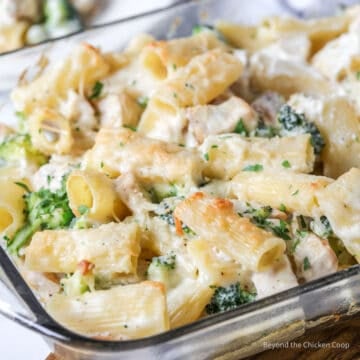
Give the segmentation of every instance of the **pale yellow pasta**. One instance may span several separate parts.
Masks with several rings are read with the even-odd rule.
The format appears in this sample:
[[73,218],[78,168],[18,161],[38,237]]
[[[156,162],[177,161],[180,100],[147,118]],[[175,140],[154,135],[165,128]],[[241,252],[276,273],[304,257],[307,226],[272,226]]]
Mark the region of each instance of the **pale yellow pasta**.
[[250,52],[253,52],[259,50],[275,41],[277,37],[276,34],[272,33],[269,29],[263,26],[259,27],[255,26],[248,26],[240,24],[235,24],[230,22],[224,21],[218,21],[216,24],[216,28],[221,32],[229,43],[234,46],[238,48],[245,49]]
[[197,266],[198,272],[198,279],[206,284],[221,286],[227,286],[240,280],[242,284],[249,284],[249,273],[242,267],[238,263],[234,262],[232,257],[226,256],[222,253],[217,251],[211,242],[204,239],[194,239],[187,243],[187,251],[191,257],[191,261]]
[[290,261],[285,254],[276,262],[274,262],[270,268],[264,271],[258,272],[254,272],[251,277],[251,279],[256,289],[257,297],[260,299],[288,289],[297,286],[298,284],[297,278],[293,272]]
[[345,246],[351,255],[352,254],[356,258],[359,263],[360,259],[360,189],[359,185],[360,181],[360,170],[357,168],[353,168],[344,174],[318,194],[318,199],[321,211],[329,220],[333,230],[338,237],[342,239]]
[[310,135],[306,134],[293,137],[285,137],[281,138],[277,137],[269,139],[261,138],[245,138],[239,135],[232,134],[227,135],[209,136],[200,148],[201,151],[207,160],[204,173],[207,177],[225,180],[231,179],[245,167],[254,164],[260,164],[267,169],[285,170],[284,163],[287,167],[286,170],[298,173],[310,173],[313,169],[315,158],[313,148],[310,142]]
[[14,179],[10,177],[0,177],[0,190],[1,188],[0,197],[0,236],[5,236],[9,237],[13,236],[16,231],[22,226],[25,219],[24,212],[24,208],[25,206],[23,196],[25,192],[24,188],[16,184]]
[[283,203],[290,212],[296,212],[308,216],[315,216],[319,214],[317,198],[318,192],[324,188],[334,180],[326,177],[304,174],[300,174],[284,171],[263,171],[255,173],[254,172],[242,171],[232,180],[232,191],[234,196],[239,199],[245,201],[255,201],[278,209]]
[[276,16],[265,18],[260,26],[246,26],[224,21],[219,21],[216,26],[230,43],[236,47],[243,48],[252,52],[259,50],[281,38],[289,37],[293,34],[304,33],[308,36],[312,44],[312,53],[316,52],[329,41],[346,31],[351,19],[350,15],[348,15],[305,21],[288,17],[278,17]]
[[214,49],[195,57],[184,67],[180,69],[164,83],[154,95],[154,99],[169,104],[182,107],[206,104],[224,92],[228,86],[232,84],[241,74],[242,70],[242,64],[236,57],[220,49]]
[[221,41],[217,39],[213,32],[209,31],[204,31],[191,37],[175,39],[168,41],[154,41],[144,47],[140,55],[144,67],[154,75],[152,76],[162,79],[166,78],[170,74],[179,68],[184,66],[194,57],[216,48],[226,49],[226,45]]
[[29,118],[29,131],[32,138],[32,142],[35,148],[48,155],[57,154],[67,154],[71,152],[74,141],[70,121],[57,112],[49,108],[43,108],[39,107],[33,112]]
[[280,17],[276,16],[267,18],[264,22],[264,26],[268,27],[272,33],[276,33],[278,37],[286,35],[286,33],[296,33],[303,32],[307,34],[312,43],[312,53],[313,53],[320,49],[329,41],[335,38],[347,30],[347,29],[352,18],[347,14],[337,16],[306,21],[292,18]]
[[181,68],[177,71],[162,84],[150,100],[146,110],[143,114],[139,126],[139,131],[151,137],[157,137],[157,133],[162,132],[161,127],[171,121],[176,122],[180,108],[197,105],[203,105],[209,102],[225,91],[227,87],[237,80],[242,71],[242,64],[236,57],[220,49],[214,49],[193,58],[185,67]]
[[346,33],[332,41],[328,43],[318,52],[315,55],[312,59],[313,66],[317,69],[326,77],[332,80],[339,81],[350,74],[353,71],[351,67],[353,61],[360,57],[360,35],[357,31]]
[[29,26],[29,24],[25,21],[19,21],[12,24],[0,26],[0,53],[14,50],[19,48],[23,46],[24,41],[25,33]]
[[200,281],[187,278],[186,277],[179,286],[169,292],[167,299],[170,322],[171,328],[179,327],[199,319],[215,290],[209,287],[211,284],[204,283]]
[[85,171],[75,170],[68,176],[66,184],[66,190],[68,195],[70,208],[76,216],[80,216],[82,207],[88,218],[102,222],[108,222],[114,219],[122,219],[128,214],[128,210],[116,193],[115,188],[111,180],[102,173],[93,171]]
[[[175,208],[174,215],[177,220],[185,224],[199,236],[205,240],[209,241],[214,246],[239,263],[244,266],[245,269],[260,270],[267,268],[284,252],[285,248],[284,241],[261,229],[252,224],[249,219],[240,217],[234,210],[231,202],[225,199],[213,198],[207,196],[203,193],[196,193],[185,200]],[[182,231],[178,226],[178,231]]]
[[136,224],[114,223],[110,223],[93,229],[75,230],[47,230],[38,232],[34,235],[30,244],[26,249],[25,254],[25,264],[28,269],[36,271],[62,273],[71,273],[75,271],[81,261],[85,260],[94,265],[94,272],[99,273],[103,272],[125,274],[136,274],[137,261],[140,251],[138,227]]
[[360,167],[360,126],[357,112],[354,106],[347,98],[338,96],[312,98],[298,94],[293,96],[289,102],[292,107],[297,111],[305,114],[308,119],[316,124],[325,140],[325,146],[321,154],[324,166],[324,175],[335,178],[346,172],[353,167]]
[[[190,149],[185,149],[179,146],[146,138],[131,130],[124,128],[118,129],[101,129],[97,135],[95,146],[85,154],[83,164],[84,167],[98,170],[113,177],[132,172],[145,183],[150,182],[168,183],[173,182],[189,186],[196,184],[201,180],[201,171],[203,166],[200,155],[194,150]],[[109,144],[113,144],[113,147],[109,148]]]
[[160,283],[147,281],[137,284],[122,286],[116,286],[109,290],[105,290],[87,293],[77,297],[70,297],[59,294],[53,296],[47,304],[47,308],[51,315],[58,321],[64,324],[74,331],[79,333],[102,338],[124,340],[150,336],[165,331],[169,329],[169,324],[164,286]]
[[12,93],[12,99],[17,109],[22,110],[25,114],[29,114],[38,106],[48,107],[53,108],[57,106],[60,99],[65,97],[67,93],[70,89],[84,93],[89,93],[97,80],[109,74],[110,66],[99,50],[88,44],[82,44],[62,63],[49,69],[45,69],[40,76],[30,83],[18,86]]

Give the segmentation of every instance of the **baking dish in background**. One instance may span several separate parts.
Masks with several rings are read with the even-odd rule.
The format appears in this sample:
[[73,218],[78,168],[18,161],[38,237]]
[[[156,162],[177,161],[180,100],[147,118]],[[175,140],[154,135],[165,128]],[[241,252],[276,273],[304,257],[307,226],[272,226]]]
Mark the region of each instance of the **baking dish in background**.
[[[18,302],[6,280],[6,276],[0,274],[4,280],[0,285],[0,313],[43,335],[54,348],[56,353],[67,359],[158,359],[205,359],[209,358],[240,359],[266,349],[266,343],[271,343],[292,340],[304,333],[306,329],[320,325],[331,324],[340,319],[360,313],[360,266],[356,265],[350,268],[328,276],[225,313],[215,315],[185,326],[146,339],[117,342],[104,341],[75,336],[45,321],[43,317],[33,309],[33,313]],[[265,16],[273,14],[314,15],[329,15],[338,9],[335,1],[328,1],[326,8],[319,6],[320,1],[313,1],[311,9],[294,8],[291,1],[262,0],[244,1],[225,0],[214,1],[186,2],[157,11],[108,24],[61,40],[20,51],[0,57],[1,89],[4,103],[7,103],[7,94],[16,83],[18,75],[44,52],[51,58],[64,57],[76,42],[87,41],[105,51],[121,49],[131,37],[141,32],[149,32],[159,38],[163,38],[188,35],[195,24],[202,23],[210,24],[220,18],[245,23],[254,23],[259,21]],[[11,119],[12,109],[10,105],[6,105],[0,112],[1,119]],[[23,299],[28,303],[32,300],[23,293]],[[20,285],[16,290],[21,291]]]

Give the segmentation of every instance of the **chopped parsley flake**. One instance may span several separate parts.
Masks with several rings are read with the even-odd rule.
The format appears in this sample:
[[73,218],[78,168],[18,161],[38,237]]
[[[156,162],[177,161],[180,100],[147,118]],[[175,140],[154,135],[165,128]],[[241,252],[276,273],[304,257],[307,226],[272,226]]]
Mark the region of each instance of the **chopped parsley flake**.
[[287,212],[287,208],[286,207],[282,202],[279,207],[279,210],[283,212]]
[[241,117],[240,119],[237,123],[233,132],[244,136],[248,136],[248,132],[243,122],[243,120]]
[[311,265],[309,261],[308,257],[305,257],[303,260],[303,267],[304,271],[306,271],[310,269],[311,267]]
[[91,95],[89,97],[90,100],[95,99],[100,97],[104,84],[99,81],[96,81],[92,89]]
[[263,166],[260,164],[255,164],[253,165],[249,165],[243,168],[242,171],[255,172],[259,172],[263,170]]
[[215,144],[210,147],[213,149],[214,149],[218,148],[218,145]]
[[291,168],[291,164],[288,160],[284,160],[282,163],[282,166],[285,168]]
[[124,128],[127,128],[135,132],[137,131],[137,128],[133,126],[129,125],[123,125]]
[[207,153],[204,154],[204,159],[207,161],[209,161],[209,154]]
[[295,196],[299,193],[299,190],[297,190],[290,195]]
[[360,80],[360,71],[357,71],[356,74],[356,79],[359,80]]
[[153,258],[152,261],[155,266],[161,266],[170,270],[171,270],[175,269],[176,265],[176,256],[173,252],[169,254]]

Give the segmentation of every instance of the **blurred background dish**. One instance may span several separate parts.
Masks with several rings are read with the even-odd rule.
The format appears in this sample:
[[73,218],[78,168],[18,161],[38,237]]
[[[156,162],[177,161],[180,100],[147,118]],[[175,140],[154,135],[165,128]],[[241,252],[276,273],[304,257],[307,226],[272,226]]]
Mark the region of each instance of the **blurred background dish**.
[[144,12],[168,5],[175,1],[169,0],[145,1],[140,5],[134,6],[133,2],[126,0],[115,1],[107,0],[0,0],[0,53],[4,53],[16,50],[25,46],[37,44],[45,41],[54,39],[78,32],[95,25],[107,23],[118,19],[125,18],[138,13]]

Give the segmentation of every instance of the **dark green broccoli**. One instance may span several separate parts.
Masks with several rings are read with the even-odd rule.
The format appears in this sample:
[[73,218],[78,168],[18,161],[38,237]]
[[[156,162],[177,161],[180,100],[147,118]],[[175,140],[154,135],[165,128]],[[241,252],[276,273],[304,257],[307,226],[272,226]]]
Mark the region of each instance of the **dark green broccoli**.
[[209,304],[207,304],[205,309],[208,314],[213,314],[230,310],[234,309],[243,304],[251,302],[255,300],[257,294],[242,289],[239,282],[238,282],[227,287],[217,287],[213,295]]
[[48,160],[47,156],[46,156],[34,148],[32,144],[30,136],[27,134],[18,134],[12,135],[6,137],[2,143],[0,143],[0,167],[2,163],[5,165],[17,163],[24,161],[32,163],[38,166],[45,164]]
[[17,183],[18,185],[26,188],[27,192],[24,196],[25,204],[25,210],[26,222],[24,226],[17,231],[13,238],[8,240],[8,248],[11,253],[16,253],[22,246],[26,245],[32,236],[36,231],[48,229],[60,229],[69,227],[74,217],[74,215],[70,209],[67,194],[65,188],[65,177],[64,177],[61,188],[54,193],[47,189],[41,189],[35,193],[28,190],[25,185],[21,183]]
[[68,296],[79,296],[91,290],[95,285],[95,279],[93,273],[87,274],[82,274],[81,271],[76,271],[72,274],[67,274],[60,282],[61,287],[64,293]]
[[173,252],[169,254],[157,257],[152,258],[152,264],[153,264],[157,267],[163,267],[169,270],[175,269],[176,263],[176,256]]
[[[271,232],[275,235],[285,240],[291,240],[290,233],[290,227],[288,223],[283,220],[273,219],[269,219],[272,213],[272,208],[269,206],[260,207],[258,210],[250,206],[250,203],[247,210],[243,213],[250,215],[250,220],[257,226],[267,231]],[[242,216],[242,214],[238,215]]]
[[289,105],[285,104],[280,109],[278,115],[278,120],[281,126],[282,127],[280,131],[281,135],[302,134],[307,133],[311,135],[311,143],[314,148],[315,154],[320,154],[322,150],[325,145],[325,142],[320,132],[314,123],[308,122],[304,114],[300,114],[295,112]]

